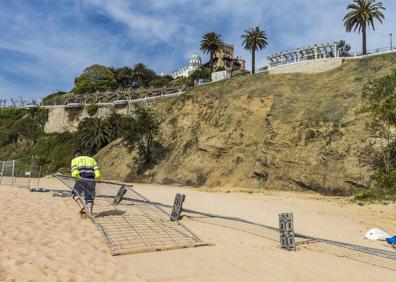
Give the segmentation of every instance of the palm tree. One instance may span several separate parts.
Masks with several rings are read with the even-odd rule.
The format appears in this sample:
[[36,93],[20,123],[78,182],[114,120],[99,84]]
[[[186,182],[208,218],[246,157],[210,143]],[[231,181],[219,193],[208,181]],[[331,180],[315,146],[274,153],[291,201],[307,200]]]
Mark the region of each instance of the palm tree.
[[129,67],[125,66],[117,70],[116,75],[116,77],[117,79],[124,89],[132,86],[135,76],[134,78],[134,74],[135,74],[133,69]]
[[143,79],[144,79],[148,69],[147,66],[142,63],[139,63],[135,65],[133,69],[134,75],[138,82],[139,86],[142,85]]
[[106,120],[101,118],[92,117],[90,118],[86,118],[81,121],[78,128],[79,135],[80,141],[82,146],[87,152],[95,154],[102,148],[111,142],[116,137],[116,133],[111,123]]
[[375,30],[374,24],[374,20],[378,20],[381,24],[385,18],[381,10],[387,10],[383,6],[382,2],[376,2],[376,0],[353,0],[353,3],[347,6],[347,10],[351,10],[344,16],[344,25],[347,32],[356,31],[357,29],[359,33],[362,32],[362,47],[363,55],[367,55],[367,29],[371,26]]
[[152,70],[142,63],[139,63],[135,65],[133,69],[134,75],[138,82],[138,85],[141,86],[144,84],[146,84],[156,77],[156,73]]
[[209,32],[205,34],[204,33],[201,43],[200,49],[205,53],[209,53],[210,55],[210,69],[212,73],[213,71],[213,62],[216,51],[217,52],[222,49],[223,44],[224,44],[222,40],[221,35],[215,32]]
[[255,57],[256,51],[262,50],[263,49],[268,45],[267,36],[265,31],[259,30],[261,29],[257,26],[256,28],[252,28],[248,30],[245,30],[243,36],[242,34],[243,44],[244,48],[252,53],[252,74],[256,73],[255,72]]

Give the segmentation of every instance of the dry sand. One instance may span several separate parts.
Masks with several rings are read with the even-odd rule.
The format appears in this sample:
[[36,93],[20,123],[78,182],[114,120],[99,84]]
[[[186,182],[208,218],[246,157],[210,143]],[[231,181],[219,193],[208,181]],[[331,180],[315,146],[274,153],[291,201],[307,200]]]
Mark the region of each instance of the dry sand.
[[[261,228],[223,220],[190,215],[183,218],[183,222],[205,240],[217,244],[213,246],[151,253],[113,257],[92,223],[88,220],[80,219],[72,199],[52,197],[52,193],[32,193],[20,188],[0,186],[0,206],[2,214],[0,218],[0,281],[371,281],[395,281],[396,262],[318,243],[300,245],[297,252],[286,252],[278,248],[278,234]],[[380,227],[392,234],[396,234],[396,205],[378,205],[360,206],[348,203],[345,199],[324,197],[313,194],[277,192],[258,194],[230,193],[212,193],[185,188],[137,184],[136,189],[150,199],[171,205],[176,191],[186,194],[185,208],[244,218],[277,227],[277,213],[282,212],[294,212],[296,232],[389,250],[391,249],[383,242],[371,242],[363,238],[364,232],[373,227]],[[48,187],[63,187],[50,179],[44,179],[42,185]]]

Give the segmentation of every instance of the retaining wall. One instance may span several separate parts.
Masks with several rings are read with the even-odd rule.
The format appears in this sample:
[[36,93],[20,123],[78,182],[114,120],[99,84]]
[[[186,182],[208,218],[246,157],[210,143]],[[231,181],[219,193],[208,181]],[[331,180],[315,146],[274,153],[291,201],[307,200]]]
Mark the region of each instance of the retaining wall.
[[278,66],[272,69],[267,70],[271,74],[275,74],[298,73],[304,73],[311,74],[320,73],[332,70],[341,66],[343,61],[343,58],[327,58],[325,59],[319,59],[315,60],[303,61],[285,65]]

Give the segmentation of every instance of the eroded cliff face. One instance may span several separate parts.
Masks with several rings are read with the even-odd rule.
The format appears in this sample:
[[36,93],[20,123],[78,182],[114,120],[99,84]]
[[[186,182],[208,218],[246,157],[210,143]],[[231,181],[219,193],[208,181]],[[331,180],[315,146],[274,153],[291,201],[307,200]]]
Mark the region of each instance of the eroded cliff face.
[[[347,61],[339,68],[325,73],[313,75],[305,74],[272,75],[260,74],[250,77],[239,77],[197,88],[187,95],[159,103],[155,107],[165,119],[162,130],[163,143],[168,147],[168,154],[156,167],[145,173],[143,179],[164,184],[178,184],[202,186],[230,186],[237,187],[294,190],[314,190],[325,194],[344,195],[367,186],[372,172],[367,164],[363,159],[367,159],[367,150],[372,147],[373,141],[365,128],[367,117],[358,113],[361,97],[361,89],[370,77],[379,77],[389,73],[395,64],[396,56],[391,54],[365,60]],[[142,176],[137,176],[134,169],[133,154],[127,153],[118,140],[98,154],[99,161],[105,165],[106,174],[122,170],[118,176],[130,180],[142,180]],[[110,159],[122,154],[126,160],[109,167]]]
[[[89,117],[87,111],[83,108],[67,108],[62,107],[58,108],[50,108],[48,114],[48,119],[44,127],[45,133],[55,133],[72,132],[76,132],[78,128],[79,123],[85,118]],[[95,117],[104,118],[111,114],[111,107],[99,107]],[[121,108],[116,111],[121,114],[127,114],[127,108]]]

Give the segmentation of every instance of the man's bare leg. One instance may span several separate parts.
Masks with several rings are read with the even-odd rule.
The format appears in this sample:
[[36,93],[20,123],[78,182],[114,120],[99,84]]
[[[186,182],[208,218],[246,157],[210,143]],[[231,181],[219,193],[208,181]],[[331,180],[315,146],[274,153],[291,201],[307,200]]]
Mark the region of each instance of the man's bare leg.
[[74,199],[77,204],[78,205],[80,209],[80,213],[82,213],[85,209],[85,207],[81,201],[82,200],[78,197],[75,197]]

